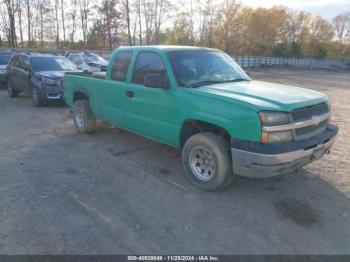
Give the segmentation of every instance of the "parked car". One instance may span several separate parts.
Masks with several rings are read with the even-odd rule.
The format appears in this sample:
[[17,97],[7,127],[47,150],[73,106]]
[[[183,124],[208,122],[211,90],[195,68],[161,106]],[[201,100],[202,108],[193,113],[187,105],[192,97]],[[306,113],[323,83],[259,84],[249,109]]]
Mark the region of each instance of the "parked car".
[[63,101],[64,88],[63,87],[63,81],[64,73],[71,71],[78,71],[77,67],[69,60],[65,57],[45,54],[25,53],[21,54],[15,54],[11,59],[7,68],[7,80],[8,93],[10,97],[16,97],[22,92],[30,95],[35,106],[43,105],[52,102],[56,102]]
[[311,90],[285,85],[252,80],[229,55],[215,49],[166,46],[162,47],[126,47],[115,50],[110,61],[105,80],[82,74],[65,74],[65,99],[67,104],[72,107],[74,123],[77,130],[83,133],[92,132],[95,128],[97,119],[102,119],[112,124],[182,150],[182,160],[185,172],[189,178],[196,186],[209,191],[224,188],[238,175],[250,177],[265,177],[287,173],[300,168],[313,161],[322,157],[334,143],[338,128],[330,122],[330,105],[326,95]]
[[86,72],[92,72],[90,73],[99,72],[106,72],[108,62],[101,57],[93,53],[87,52],[82,52],[80,53],[72,53],[67,55],[68,59],[69,59],[80,69]]
[[5,87],[6,87],[7,79],[7,77],[6,68],[11,57],[13,53],[14,52],[8,51],[0,51],[0,88]]

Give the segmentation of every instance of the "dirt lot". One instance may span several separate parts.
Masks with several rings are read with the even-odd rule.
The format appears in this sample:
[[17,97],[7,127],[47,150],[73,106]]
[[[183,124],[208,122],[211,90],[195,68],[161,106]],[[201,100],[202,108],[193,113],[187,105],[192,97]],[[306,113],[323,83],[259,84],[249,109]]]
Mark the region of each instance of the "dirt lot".
[[156,253],[179,254],[197,253],[222,254],[350,254],[350,102],[350,74],[340,73],[265,69],[251,72],[254,78],[302,86],[325,92],[330,96],[334,113],[333,121],[339,125],[340,133],[331,154],[314,163],[297,173],[266,179],[252,179],[240,178],[223,192],[207,193],[194,188],[184,176],[181,165],[180,152],[121,130],[104,127],[92,135],[76,135],[67,107],[61,106],[34,108],[29,98],[9,99],[5,91],[0,91],[0,254],[63,254],[97,254]]

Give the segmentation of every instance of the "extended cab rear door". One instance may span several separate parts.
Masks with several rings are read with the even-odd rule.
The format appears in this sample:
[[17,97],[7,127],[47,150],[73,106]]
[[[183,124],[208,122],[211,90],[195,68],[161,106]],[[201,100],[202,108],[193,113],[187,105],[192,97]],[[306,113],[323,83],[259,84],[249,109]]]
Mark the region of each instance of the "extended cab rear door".
[[103,95],[99,95],[100,101],[97,101],[101,106],[103,113],[103,118],[112,124],[122,127],[126,127],[126,123],[124,110],[125,104],[125,97],[126,79],[132,55],[132,51],[120,51],[115,56],[111,58],[110,64],[111,64],[110,72],[108,72],[107,79],[103,85]]

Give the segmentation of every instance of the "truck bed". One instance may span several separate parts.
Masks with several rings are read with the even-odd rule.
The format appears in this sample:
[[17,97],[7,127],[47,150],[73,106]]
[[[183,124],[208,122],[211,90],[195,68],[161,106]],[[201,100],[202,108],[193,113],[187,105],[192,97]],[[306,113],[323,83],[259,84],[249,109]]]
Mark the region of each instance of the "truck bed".
[[[104,87],[109,81],[105,79],[105,72],[97,73],[77,72],[71,73],[66,73],[64,77],[64,86],[65,92],[64,96],[66,103],[70,106],[72,106],[74,102],[74,92],[80,92],[84,94],[89,97],[99,97],[102,90],[104,90]],[[91,102],[94,100],[93,98]]]

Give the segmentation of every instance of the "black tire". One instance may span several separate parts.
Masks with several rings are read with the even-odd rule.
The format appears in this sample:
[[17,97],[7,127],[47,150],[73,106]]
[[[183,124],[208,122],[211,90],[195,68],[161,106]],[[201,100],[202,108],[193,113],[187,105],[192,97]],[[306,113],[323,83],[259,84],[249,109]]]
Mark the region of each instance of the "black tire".
[[11,84],[9,80],[7,84],[7,89],[9,97],[13,98],[18,97],[19,92],[14,89]]
[[229,185],[234,180],[235,175],[232,171],[232,163],[229,144],[223,137],[209,132],[205,132],[194,135],[187,140],[183,148],[182,155],[182,160],[185,171],[186,174],[193,184],[206,191],[212,191],[222,189]]
[[31,98],[34,105],[34,106],[39,107],[45,104],[44,103],[44,102],[39,93],[37,88],[35,87],[33,87],[31,93]]
[[89,102],[86,100],[78,100],[74,103],[73,108],[73,119],[75,127],[79,133],[90,133],[96,130],[96,119],[92,113],[90,107]]

